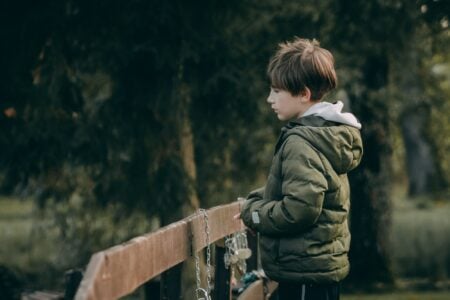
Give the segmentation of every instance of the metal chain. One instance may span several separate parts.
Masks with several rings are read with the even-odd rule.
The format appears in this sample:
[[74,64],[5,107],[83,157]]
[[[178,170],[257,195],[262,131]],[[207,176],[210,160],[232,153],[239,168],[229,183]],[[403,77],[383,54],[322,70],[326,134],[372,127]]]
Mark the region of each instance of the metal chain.
[[194,255],[195,261],[196,279],[196,296],[198,300],[199,298],[199,292],[201,288],[200,270],[199,257],[197,252],[196,251]]
[[206,291],[201,288],[200,267],[199,257],[196,251],[194,255],[195,259],[196,279],[196,284],[197,288],[196,291],[196,295],[197,299],[204,299],[199,297],[199,292],[203,292],[208,299],[210,298],[209,295],[211,291],[211,258],[210,235],[210,231],[208,215],[205,209],[199,208],[199,214],[203,214],[205,226],[205,232],[206,254],[206,272],[207,274],[206,279],[207,287]]
[[205,228],[205,242],[207,246],[206,247],[206,271],[207,275],[206,279],[207,285],[207,290],[208,294],[210,293],[211,289],[211,257],[210,236],[210,231],[208,214],[207,214],[206,210],[202,209],[199,210],[204,214]]

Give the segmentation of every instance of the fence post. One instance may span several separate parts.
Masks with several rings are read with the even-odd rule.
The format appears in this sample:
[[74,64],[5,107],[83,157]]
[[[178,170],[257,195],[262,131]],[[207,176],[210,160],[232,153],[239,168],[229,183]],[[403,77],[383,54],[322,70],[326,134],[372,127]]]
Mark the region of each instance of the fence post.
[[147,282],[143,285],[143,300],[160,300],[161,296],[161,286],[159,278],[158,280],[151,280]]
[[257,270],[258,268],[258,258],[259,254],[258,249],[258,234],[256,233],[251,232],[248,230],[246,231],[248,246],[252,252],[252,254],[249,259],[246,260],[247,268],[248,271]]
[[181,299],[181,280],[182,268],[183,262],[166,271],[161,274],[160,292],[161,296],[160,300],[177,300]]
[[215,275],[213,297],[214,300],[231,300],[231,286],[230,282],[231,276],[231,269],[225,267],[224,256],[226,251],[225,247],[224,238],[215,243]]
[[64,299],[70,300],[74,299],[77,290],[83,277],[83,272],[79,269],[71,269],[65,273],[65,288]]

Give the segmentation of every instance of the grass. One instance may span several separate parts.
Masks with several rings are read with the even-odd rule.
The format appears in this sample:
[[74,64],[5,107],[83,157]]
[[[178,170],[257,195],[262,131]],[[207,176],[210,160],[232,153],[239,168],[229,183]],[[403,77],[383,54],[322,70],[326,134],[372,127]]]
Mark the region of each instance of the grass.
[[[3,266],[15,272],[29,289],[62,289],[64,285],[64,272],[70,269],[84,267],[87,263],[92,253],[118,244],[133,237],[150,231],[150,227],[155,225],[150,224],[144,213],[117,220],[113,218],[114,207],[96,210],[86,210],[78,199],[74,198],[67,203],[53,204],[45,213],[35,207],[31,199],[25,200],[4,197],[0,197],[0,267]],[[58,227],[54,224],[65,224],[65,228]]]
[[56,261],[57,254],[57,248],[55,245],[55,235],[52,231],[43,233],[47,221],[38,218],[32,201],[28,200],[22,200],[0,197],[0,264],[16,272],[24,281],[37,282],[39,284],[48,285],[54,281],[55,272],[58,268]]
[[22,265],[20,262],[20,258],[26,256],[29,252],[31,246],[29,242],[33,226],[32,207],[32,203],[29,201],[10,201],[4,198],[0,198],[0,239],[2,246],[0,249],[0,264],[7,265]]
[[341,297],[342,300],[402,300],[446,300],[450,299],[450,292],[394,292],[392,293],[373,294],[369,295],[365,294],[343,295]]
[[31,220],[32,218],[32,203],[29,201],[10,201],[4,198],[0,198],[0,237],[3,241],[17,238],[22,239],[23,235],[27,235],[31,230],[32,224]]
[[[32,282],[31,288],[35,287],[41,289],[56,289],[62,286],[63,272],[68,269],[64,258],[64,249],[68,249],[58,237],[58,232],[50,226],[51,221],[38,213],[31,200],[23,200],[0,197],[0,264],[20,273],[27,282]],[[391,249],[394,261],[394,269],[401,277],[410,276],[426,277],[432,280],[446,280],[448,274],[450,258],[450,221],[448,217],[450,210],[450,204],[428,202],[425,206],[417,202],[400,199],[395,202],[393,214],[393,224]],[[433,300],[450,299],[450,291],[444,287],[442,291],[414,292],[404,288],[391,293],[363,294],[345,294],[340,298],[344,300],[376,300],[380,299],[387,300],[393,299],[400,300],[428,299]],[[100,236],[112,231],[111,222],[107,217],[108,213],[95,215],[94,222],[81,221],[81,231],[86,226],[99,232]],[[119,228],[128,231],[137,226],[133,223],[120,223]],[[79,237],[79,231],[75,230],[71,235]],[[74,217],[67,215],[67,222]],[[90,236],[94,232],[88,232]]]
[[395,203],[392,220],[393,221],[390,239],[390,250],[392,257],[394,271],[401,277],[418,278],[430,278],[433,282],[446,281],[450,273],[450,220],[448,217],[450,214],[450,206],[448,202],[435,202],[424,199],[398,199]]

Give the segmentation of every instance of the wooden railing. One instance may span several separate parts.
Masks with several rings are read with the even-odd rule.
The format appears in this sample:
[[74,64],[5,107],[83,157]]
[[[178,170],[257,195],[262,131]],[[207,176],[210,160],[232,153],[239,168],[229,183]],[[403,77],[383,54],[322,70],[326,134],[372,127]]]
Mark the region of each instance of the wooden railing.
[[[116,299],[132,293],[140,286],[161,274],[167,274],[186,260],[191,259],[193,254],[201,250],[207,246],[205,239],[205,217],[200,214],[194,214],[184,219],[164,227],[152,233],[137,237],[125,243],[94,254],[91,259],[75,296],[75,300],[85,300]],[[227,236],[243,229],[240,221],[232,217],[239,213],[241,202],[235,202],[230,204],[215,207],[207,210],[209,230],[209,244],[215,243],[216,251],[215,282],[213,300],[231,299],[230,278],[230,273],[223,264],[223,256],[225,249],[222,240]],[[161,289],[151,297],[147,294],[146,299],[171,299],[170,291],[167,287]],[[251,269],[256,268],[256,241],[251,243],[254,253],[252,261],[248,264]],[[272,284],[268,286],[272,290],[276,287]]]

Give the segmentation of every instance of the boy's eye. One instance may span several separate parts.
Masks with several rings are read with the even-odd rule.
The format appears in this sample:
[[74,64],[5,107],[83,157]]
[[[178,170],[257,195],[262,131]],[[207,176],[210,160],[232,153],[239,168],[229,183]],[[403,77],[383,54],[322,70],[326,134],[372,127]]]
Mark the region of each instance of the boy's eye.
[[273,88],[270,89],[275,93],[278,93],[279,91],[279,89]]

